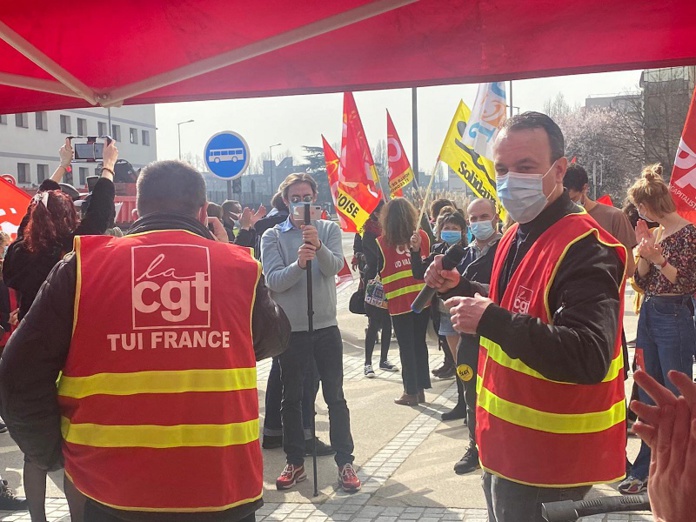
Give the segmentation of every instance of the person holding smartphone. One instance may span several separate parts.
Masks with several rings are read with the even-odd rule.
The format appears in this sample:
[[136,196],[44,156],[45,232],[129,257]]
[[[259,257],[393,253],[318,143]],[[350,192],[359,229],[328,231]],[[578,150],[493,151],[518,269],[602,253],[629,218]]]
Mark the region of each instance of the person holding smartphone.
[[[350,425],[350,417],[343,390],[343,346],[336,315],[337,304],[335,278],[344,263],[340,229],[336,223],[315,216],[310,224],[304,224],[305,205],[313,205],[317,196],[317,183],[308,173],[290,174],[280,186],[284,201],[291,211],[287,220],[264,232],[261,243],[261,259],[268,286],[274,299],[288,315],[292,328],[289,347],[279,358],[283,388],[282,408],[283,442],[287,464],[275,483],[279,490],[285,490],[306,479],[304,460],[306,446],[303,432],[302,411],[302,399],[307,373],[316,366],[329,412],[330,436],[331,446],[336,450],[335,461],[338,467],[339,484],[347,493],[360,490],[361,484],[352,465],[354,448]],[[311,262],[313,286],[313,332],[309,332],[308,315],[307,278],[308,262]]]

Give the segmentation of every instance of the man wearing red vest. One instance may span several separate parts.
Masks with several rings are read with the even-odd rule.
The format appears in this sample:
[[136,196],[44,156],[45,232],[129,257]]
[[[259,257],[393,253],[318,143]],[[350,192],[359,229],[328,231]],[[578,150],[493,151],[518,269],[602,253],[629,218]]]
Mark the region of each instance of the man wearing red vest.
[[64,459],[67,487],[76,489],[85,498],[84,521],[107,521],[254,521],[256,510],[262,505],[263,473],[259,441],[256,360],[279,354],[287,344],[290,330],[288,318],[272,300],[262,278],[260,265],[246,249],[228,244],[218,221],[217,242],[206,226],[206,188],[202,175],[183,162],[167,161],[147,165],[137,181],[139,219],[126,237],[88,236],[76,238],[73,252],[59,263],[47,278],[30,310],[7,345],[0,366],[0,396],[5,420],[22,451],[35,463],[47,470],[58,469]]
[[541,503],[567,499],[581,500],[594,484],[615,482],[625,476],[625,412],[620,331],[623,312],[623,289],[626,249],[570,200],[562,184],[567,165],[563,136],[558,126],[546,115],[530,112],[508,119],[495,142],[494,153],[498,197],[516,224],[510,228],[500,241],[494,260],[488,299],[483,288],[463,278],[455,271],[443,271],[441,260],[436,260],[426,275],[427,284],[453,296],[447,301],[455,330],[480,336],[476,440],[478,444],[490,522],[542,522]]

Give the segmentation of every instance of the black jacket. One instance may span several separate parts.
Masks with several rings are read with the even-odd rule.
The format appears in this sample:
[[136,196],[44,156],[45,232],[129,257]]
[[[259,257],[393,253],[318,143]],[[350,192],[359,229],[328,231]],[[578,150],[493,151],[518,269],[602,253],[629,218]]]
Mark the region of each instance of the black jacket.
[[[624,266],[614,250],[598,242],[594,236],[590,235],[574,244],[565,255],[551,286],[548,299],[553,316],[553,325],[546,324],[531,315],[513,313],[495,304],[489,306],[484,313],[478,326],[477,333],[495,342],[513,359],[519,359],[548,379],[577,384],[597,384],[605,377],[612,360],[616,338],[620,333],[620,292]],[[579,212],[578,208],[565,193],[531,222],[520,226],[516,237],[505,260],[499,283],[500,295],[504,292],[512,274],[535,241],[552,225],[566,215]],[[471,295],[475,291],[487,295],[487,288],[463,279],[459,286],[447,295]]]
[[[57,396],[56,380],[65,363],[71,343],[76,283],[76,259],[72,252],[56,265],[41,288],[32,307],[11,338],[0,360],[0,398],[3,417],[20,449],[30,460],[43,469],[52,470],[62,466],[60,418]],[[272,299],[262,279],[258,284],[252,315],[253,342],[257,360],[281,354],[286,348],[290,333],[290,324],[284,313]],[[201,513],[182,515],[135,512],[118,512],[123,519],[139,521],[236,521],[253,512],[263,503],[259,502],[216,513]],[[181,229],[212,239],[210,232],[194,219],[170,214],[152,214],[139,219],[128,233],[133,234],[154,230]],[[215,477],[211,477],[211,484],[215,484]],[[186,494],[184,483],[181,494]]]
[[[51,270],[65,253],[72,250],[74,236],[81,235],[101,235],[106,231],[114,215],[114,203],[115,191],[113,183],[108,178],[100,178],[95,185],[91,197],[91,201],[86,213],[74,233],[61,245],[57,245],[52,252],[38,255],[33,255],[27,250],[23,235],[25,227],[28,223],[29,215],[25,215],[18,231],[17,239],[8,247],[3,266],[3,280],[7,286],[18,291],[19,313],[18,317],[20,321],[28,312],[42,284]],[[49,179],[44,181],[39,188],[40,191],[51,190],[60,190],[59,184]]]

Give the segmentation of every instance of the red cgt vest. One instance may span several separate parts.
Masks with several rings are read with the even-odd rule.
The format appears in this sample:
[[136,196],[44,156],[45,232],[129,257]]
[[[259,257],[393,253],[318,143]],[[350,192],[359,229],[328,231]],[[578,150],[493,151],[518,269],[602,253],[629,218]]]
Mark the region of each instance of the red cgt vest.
[[77,279],[73,335],[68,357],[58,386],[66,472],[79,491],[100,503],[123,510],[179,512],[221,511],[262,498],[262,460],[258,439],[258,404],[255,356],[252,343],[251,315],[261,268],[246,249],[208,240],[184,230],[150,232],[118,239],[102,236],[76,237]]
[[[390,315],[398,315],[411,312],[411,305],[425,284],[421,281],[416,280],[413,276],[411,265],[411,254],[408,246],[401,246],[395,247],[386,245],[382,235],[376,239],[384,261],[380,276],[388,303],[388,310]],[[421,237],[421,257],[429,256],[430,246],[429,236],[422,230],[418,230]]]
[[[624,476],[626,433],[621,333],[617,331],[612,363],[604,380],[597,385],[580,385],[549,380],[519,360],[510,358],[498,344],[481,337],[480,346],[476,434],[482,467],[491,473],[519,483],[544,487],[565,487],[614,482]],[[565,216],[540,236],[515,270],[502,297],[498,295],[498,280],[517,231],[517,226],[512,227],[501,240],[495,257],[489,296],[502,307],[513,312],[530,315],[552,325],[552,313],[549,309],[548,297],[555,275],[569,248],[578,241],[593,234],[600,242],[615,249],[621,260],[625,263],[626,249],[585,213]],[[620,313],[623,317],[623,291],[621,296]]]

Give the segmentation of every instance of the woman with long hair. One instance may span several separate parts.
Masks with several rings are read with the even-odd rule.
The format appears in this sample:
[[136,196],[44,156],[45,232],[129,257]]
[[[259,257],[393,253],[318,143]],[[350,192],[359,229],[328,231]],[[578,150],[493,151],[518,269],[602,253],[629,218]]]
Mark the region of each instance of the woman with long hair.
[[[17,240],[8,248],[3,265],[3,278],[6,285],[17,291],[19,304],[18,317],[20,323],[28,312],[41,286],[51,270],[64,255],[72,250],[73,240],[76,235],[102,235],[113,223],[115,216],[114,200],[113,169],[118,156],[118,151],[113,141],[104,147],[102,173],[92,192],[90,204],[83,219],[80,219],[71,198],[61,191],[59,183],[71,162],[73,152],[68,139],[60,151],[61,164],[51,178],[42,183],[32,201],[18,231]],[[25,457],[23,480],[32,522],[46,522],[45,506],[46,472],[38,467]],[[75,488],[66,477],[65,486],[73,520],[81,520],[81,503],[85,500],[72,494]]]
[[416,230],[417,218],[417,211],[409,201],[403,198],[395,198],[385,205],[380,214],[382,234],[377,240],[380,250],[379,271],[388,303],[388,309],[399,347],[404,388],[404,393],[394,401],[396,404],[414,406],[425,401],[424,389],[431,388],[426,333],[429,316],[427,312],[415,313],[411,311],[411,304],[425,284],[414,279],[411,267],[411,254],[410,249],[412,237],[416,233],[420,238],[420,257],[429,256],[430,244],[428,236],[423,230]]
[[[379,332],[381,328],[381,349],[379,365],[380,370],[391,372],[395,372],[399,369],[389,362],[387,358],[391,340],[392,325],[390,315],[387,309],[377,307],[365,302],[365,311],[368,318],[368,325],[365,338],[365,358],[364,375],[368,378],[375,378],[375,373],[372,366],[372,356]],[[382,229],[378,219],[384,206],[384,201],[380,202],[366,223],[362,237],[362,251],[365,262],[362,276],[365,285],[371,280],[375,279],[378,273],[380,256],[380,252],[377,240],[382,234]]]
[[[634,283],[643,290],[645,298],[640,310],[637,329],[636,350],[637,366],[679,396],[679,391],[667,377],[668,371],[675,370],[693,377],[692,364],[696,339],[691,296],[696,292],[696,227],[678,214],[668,186],[662,178],[662,167],[658,164],[645,167],[641,176],[629,190],[629,198],[637,208],[640,218],[636,226],[637,250],[639,257],[634,276]],[[638,455],[627,477],[619,486],[619,491],[626,494],[634,494],[646,490],[650,460],[650,449],[643,441]],[[654,233],[649,230],[647,222],[657,222],[659,226]],[[640,401],[647,402],[651,399],[639,388]]]

